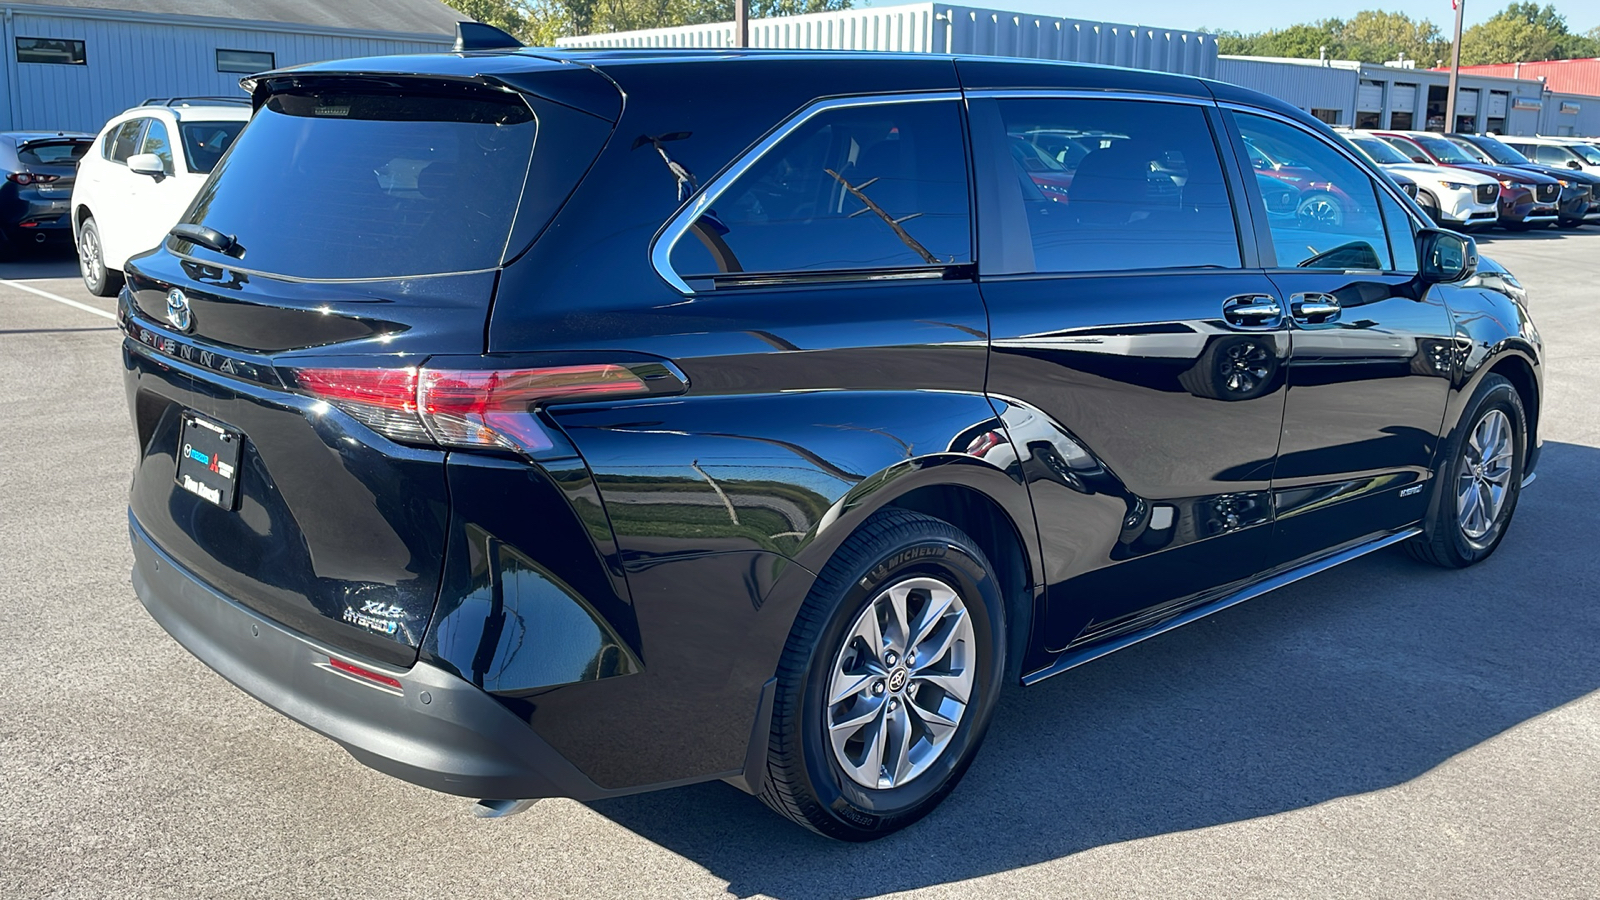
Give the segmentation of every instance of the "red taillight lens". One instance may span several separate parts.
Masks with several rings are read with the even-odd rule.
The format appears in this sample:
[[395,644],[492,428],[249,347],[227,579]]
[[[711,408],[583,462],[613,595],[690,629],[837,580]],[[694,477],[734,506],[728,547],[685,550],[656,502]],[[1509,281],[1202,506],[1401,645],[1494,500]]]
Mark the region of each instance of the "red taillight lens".
[[11,173],[6,176],[8,181],[24,186],[35,183],[49,184],[57,181],[62,176],[49,174],[37,174],[26,172]]
[[470,448],[496,448],[533,452],[551,448],[552,442],[533,413],[536,406],[557,401],[645,395],[651,391],[642,378],[628,367],[610,364],[501,370],[466,370],[437,368],[373,369],[296,369],[295,382],[308,393],[337,407],[379,433],[398,441]]

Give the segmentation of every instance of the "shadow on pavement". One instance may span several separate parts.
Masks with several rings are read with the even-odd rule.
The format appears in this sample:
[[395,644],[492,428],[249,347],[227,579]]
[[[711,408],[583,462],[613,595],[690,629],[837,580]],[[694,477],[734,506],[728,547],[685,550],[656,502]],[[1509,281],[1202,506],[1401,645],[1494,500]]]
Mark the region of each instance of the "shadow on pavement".
[[79,274],[76,252],[69,242],[53,243],[15,248],[7,255],[0,255],[0,279],[13,280],[47,278],[78,278]]
[[1592,225],[1572,229],[1548,227],[1542,229],[1518,232],[1498,228],[1491,231],[1479,231],[1471,232],[1472,237],[1481,243],[1490,244],[1507,241],[1558,241],[1577,238],[1587,238],[1600,232]]
[[1600,544],[1600,449],[1547,442],[1537,483],[1525,493],[1516,522],[1496,557],[1468,571],[1444,571],[1413,562],[1400,550],[1376,554],[1003,698],[985,746],[962,784],[928,819],[899,834],[866,846],[834,843],[802,831],[732,787],[715,783],[591,804],[597,812],[727,879],[731,894],[803,898],[858,897],[958,881],[1063,857],[1097,846],[1265,816],[1401,784],[1514,726],[1600,688],[1600,561],[1592,548]]

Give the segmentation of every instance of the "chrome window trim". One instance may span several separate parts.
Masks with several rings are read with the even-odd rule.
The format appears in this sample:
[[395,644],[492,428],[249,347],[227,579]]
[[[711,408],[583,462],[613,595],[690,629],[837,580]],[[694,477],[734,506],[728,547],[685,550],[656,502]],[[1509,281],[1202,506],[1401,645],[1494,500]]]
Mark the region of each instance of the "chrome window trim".
[[[651,249],[651,262],[658,275],[682,295],[691,296],[697,292],[671,267],[670,256],[677,243],[688,231],[696,219],[738,178],[788,135],[815,116],[824,112],[853,107],[921,102],[960,101],[964,95],[959,91],[940,91],[934,92],[840,97],[817,101],[805,107],[775,128],[709,182],[672,217],[657,235]],[[776,275],[782,273],[749,273],[753,275]]]
[[1230,111],[1255,115],[1275,120],[1295,128],[1308,136],[1318,140],[1345,157],[1362,171],[1366,171],[1375,185],[1397,201],[1415,227],[1422,228],[1436,227],[1417,217],[1408,203],[1403,191],[1397,190],[1390,179],[1373,177],[1376,173],[1374,166],[1362,158],[1358,153],[1329,140],[1325,136],[1308,127],[1302,122],[1274,111],[1231,102],[1222,102],[1219,107]]
[[1155,92],[1043,88],[1031,89],[986,89],[967,91],[964,95],[969,99],[1081,99],[1137,101],[1171,103],[1215,108],[1219,104],[1213,99]]

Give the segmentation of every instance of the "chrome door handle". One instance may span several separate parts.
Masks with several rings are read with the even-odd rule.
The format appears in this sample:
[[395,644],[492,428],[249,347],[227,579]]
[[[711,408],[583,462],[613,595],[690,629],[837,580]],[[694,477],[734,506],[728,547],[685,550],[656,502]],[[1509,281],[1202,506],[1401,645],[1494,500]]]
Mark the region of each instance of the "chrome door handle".
[[1228,298],[1223,304],[1224,319],[1233,325],[1251,327],[1275,327],[1282,321],[1283,309],[1277,298],[1270,295],[1248,294]]
[[1291,313],[1296,322],[1304,324],[1327,324],[1337,320],[1342,310],[1341,302],[1333,295],[1318,293],[1297,293],[1291,295]]

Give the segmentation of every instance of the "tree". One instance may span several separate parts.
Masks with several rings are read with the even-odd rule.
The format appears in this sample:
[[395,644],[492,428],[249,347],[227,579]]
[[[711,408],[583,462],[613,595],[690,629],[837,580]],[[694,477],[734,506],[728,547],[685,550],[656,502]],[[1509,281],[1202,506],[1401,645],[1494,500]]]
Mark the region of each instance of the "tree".
[[1514,2],[1488,20],[1467,30],[1462,39],[1462,64],[1479,64],[1573,58],[1600,55],[1600,28],[1586,36],[1570,33],[1564,18],[1551,3],[1542,6],[1534,2]]
[[[529,45],[551,45],[558,37],[729,21],[734,18],[734,0],[443,0],[465,15],[508,32]],[[852,0],[751,0],[751,16],[756,18],[846,9],[851,8]]]
[[1347,52],[1353,58],[1371,62],[1384,62],[1401,58],[1421,60],[1427,63],[1448,54],[1449,42],[1444,40],[1438,27],[1428,20],[1414,21],[1404,14],[1368,10],[1358,13],[1345,24],[1340,36]]

